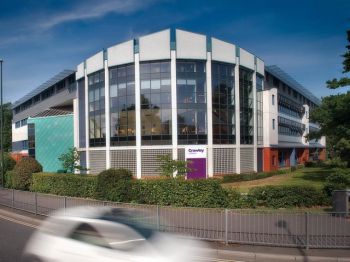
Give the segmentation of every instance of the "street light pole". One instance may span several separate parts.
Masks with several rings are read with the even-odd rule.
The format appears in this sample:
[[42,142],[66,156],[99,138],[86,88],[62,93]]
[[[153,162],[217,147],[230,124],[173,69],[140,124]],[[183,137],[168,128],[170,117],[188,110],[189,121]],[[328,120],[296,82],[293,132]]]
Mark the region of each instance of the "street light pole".
[[4,123],[3,104],[3,78],[2,74],[3,66],[3,61],[4,60],[0,59],[0,83],[1,109],[1,148],[1,171],[2,183],[2,187],[5,187],[4,174],[4,156],[3,139],[3,127]]

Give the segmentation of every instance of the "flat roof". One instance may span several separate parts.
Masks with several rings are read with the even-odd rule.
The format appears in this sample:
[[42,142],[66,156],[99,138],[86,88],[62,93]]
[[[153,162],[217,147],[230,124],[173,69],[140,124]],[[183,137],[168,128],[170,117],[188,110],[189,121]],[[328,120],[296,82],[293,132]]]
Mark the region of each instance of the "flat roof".
[[303,86],[292,77],[276,65],[271,65],[269,66],[265,66],[265,71],[276,77],[293,89],[303,95],[318,106],[321,102],[320,99],[311,93],[308,89]]
[[20,99],[13,103],[12,108],[13,109],[18,106],[24,103],[32,98],[37,95],[56,84],[70,75],[76,72],[74,71],[76,70],[70,70],[66,69],[57,74],[41,85],[30,92]]

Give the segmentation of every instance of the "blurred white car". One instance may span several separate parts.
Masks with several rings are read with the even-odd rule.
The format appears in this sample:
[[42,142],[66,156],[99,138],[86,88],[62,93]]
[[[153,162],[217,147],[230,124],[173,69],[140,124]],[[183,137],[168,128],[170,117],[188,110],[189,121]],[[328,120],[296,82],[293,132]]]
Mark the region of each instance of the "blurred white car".
[[197,257],[201,254],[196,254],[195,250],[202,247],[203,244],[197,241],[189,239],[176,237],[172,235],[158,232],[149,228],[140,222],[140,215],[136,212],[117,208],[99,207],[81,207],[77,208],[62,210],[55,213],[50,217],[44,221],[40,229],[36,231],[30,239],[23,253],[23,260],[32,262],[47,261],[63,261],[67,262],[74,261],[94,262],[125,261],[135,261],[139,262],[144,261],[161,262],[179,261],[181,262],[194,261],[193,257]]

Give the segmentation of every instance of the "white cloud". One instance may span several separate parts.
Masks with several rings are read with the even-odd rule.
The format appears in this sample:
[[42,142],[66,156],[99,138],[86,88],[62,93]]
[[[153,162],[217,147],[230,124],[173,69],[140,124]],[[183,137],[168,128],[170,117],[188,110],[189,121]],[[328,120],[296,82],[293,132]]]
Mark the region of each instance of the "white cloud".
[[98,18],[103,16],[109,13],[113,13],[127,15],[141,10],[147,7],[156,1],[154,0],[114,0],[94,1],[86,1],[75,6],[69,10],[49,16],[43,21],[39,24],[40,28],[47,29],[63,23],[74,21],[92,19]]

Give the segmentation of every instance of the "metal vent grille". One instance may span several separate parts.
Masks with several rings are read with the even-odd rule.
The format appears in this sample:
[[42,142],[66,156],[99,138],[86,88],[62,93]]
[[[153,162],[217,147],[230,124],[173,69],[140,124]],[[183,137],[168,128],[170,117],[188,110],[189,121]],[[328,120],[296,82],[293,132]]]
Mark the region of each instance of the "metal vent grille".
[[236,172],[236,149],[234,148],[214,148],[213,151],[213,162],[214,174],[231,174]]
[[178,151],[178,160],[185,161],[185,149],[181,148],[183,149],[178,149],[177,153]]
[[240,151],[240,163],[241,173],[248,172],[253,172],[254,170],[254,148],[241,148]]
[[97,174],[104,170],[106,170],[106,151],[104,150],[100,151],[90,151],[90,173],[93,174]]
[[137,162],[136,157],[136,150],[131,149],[129,150],[115,150],[110,152],[111,162],[111,167],[114,168],[122,168],[130,170],[135,177],[136,175],[136,166]]
[[142,176],[153,176],[160,175],[159,169],[158,171],[159,163],[157,156],[161,155],[170,154],[172,157],[172,150],[170,149],[143,149],[142,151],[141,149]]

